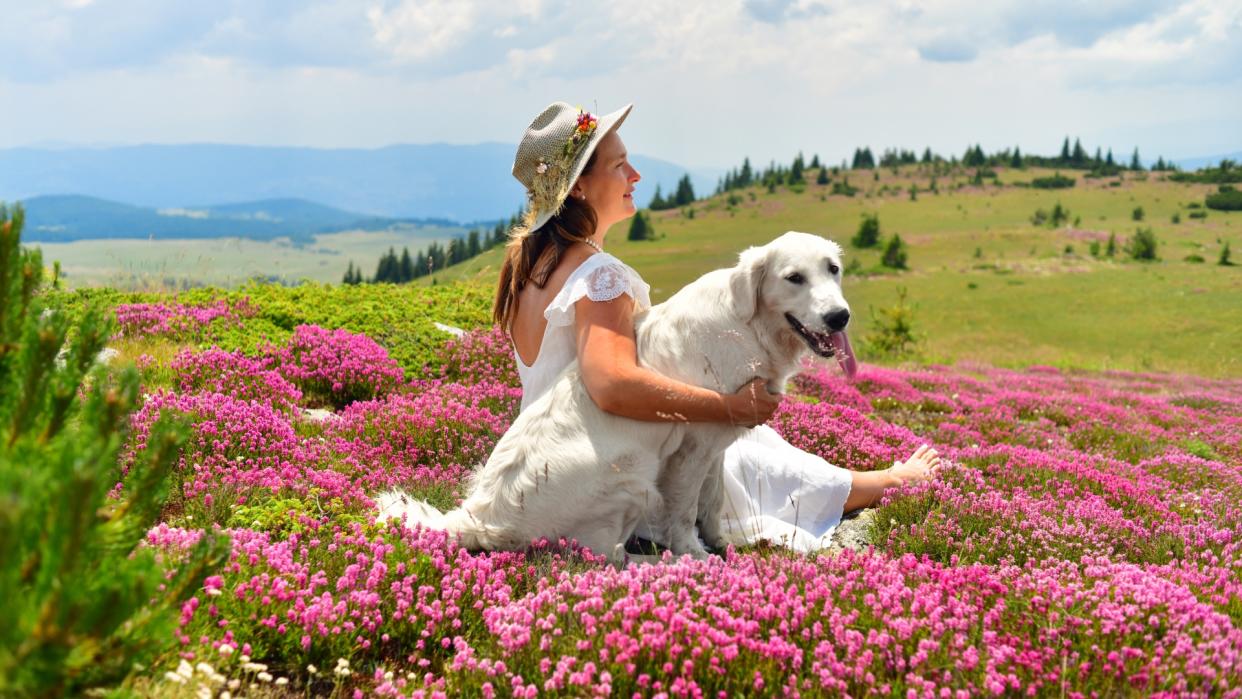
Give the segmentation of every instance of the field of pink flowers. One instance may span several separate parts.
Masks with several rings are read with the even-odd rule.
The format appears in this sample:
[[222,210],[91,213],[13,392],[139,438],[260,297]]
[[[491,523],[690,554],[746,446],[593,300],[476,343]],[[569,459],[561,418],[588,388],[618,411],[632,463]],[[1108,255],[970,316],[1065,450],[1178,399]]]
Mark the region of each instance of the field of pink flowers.
[[[444,344],[444,370],[402,368],[371,338],[340,330],[301,325],[286,345],[266,345],[250,355],[188,348],[166,365],[140,357],[149,395],[128,436],[127,459],[143,448],[146,431],[163,410],[191,415],[195,427],[179,462],[177,492],[147,539],[171,567],[205,527],[224,527],[233,542],[231,561],[181,610],[178,662],[211,664],[217,685],[222,677],[277,678],[290,694],[412,696],[957,696],[1242,696],[1242,382],[1169,376],[956,366],[898,370],[865,366],[851,385],[832,368],[814,366],[798,378],[771,425],[794,444],[852,470],[879,469],[930,441],[952,462],[933,482],[888,491],[877,512],[870,551],[806,557],[764,545],[703,562],[674,561],[615,570],[587,551],[546,543],[521,553],[475,554],[459,549],[440,532],[374,525],[371,496],[390,485],[403,487],[449,507],[471,468],[483,460],[515,415],[521,393],[504,336],[483,330]],[[118,307],[123,333],[196,340],[218,323],[245,323],[245,310],[167,307]]]

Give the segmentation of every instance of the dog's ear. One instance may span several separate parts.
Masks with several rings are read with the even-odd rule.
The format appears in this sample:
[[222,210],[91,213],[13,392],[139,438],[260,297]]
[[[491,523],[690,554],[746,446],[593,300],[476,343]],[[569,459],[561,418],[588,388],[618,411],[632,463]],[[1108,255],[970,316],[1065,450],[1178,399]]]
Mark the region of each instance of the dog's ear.
[[734,314],[744,320],[749,321],[754,315],[757,309],[759,292],[762,285],[766,268],[767,251],[760,247],[751,247],[740,254],[738,263],[733,270],[730,277],[730,286],[732,306]]

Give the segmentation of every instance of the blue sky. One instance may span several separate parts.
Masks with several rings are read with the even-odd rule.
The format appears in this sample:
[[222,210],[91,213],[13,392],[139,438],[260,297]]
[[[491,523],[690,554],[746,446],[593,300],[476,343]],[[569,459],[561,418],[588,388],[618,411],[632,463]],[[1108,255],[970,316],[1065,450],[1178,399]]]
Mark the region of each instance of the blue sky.
[[1062,1],[714,0],[591,3],[544,0],[245,0],[181,2],[162,0],[1,0],[0,146],[208,142],[329,147],[375,147],[396,143],[516,141],[530,118],[549,102],[560,99],[607,111],[632,101],[636,108],[621,132],[631,150],[694,167],[731,166],[747,155],[756,161],[788,160],[800,149],[837,161],[862,145],[960,152],[977,141],[988,151],[1017,144],[1029,152],[1054,152],[1066,134],[1124,155],[1137,145],[1146,160],[1227,153],[1242,146],[1242,0],[1167,2]]

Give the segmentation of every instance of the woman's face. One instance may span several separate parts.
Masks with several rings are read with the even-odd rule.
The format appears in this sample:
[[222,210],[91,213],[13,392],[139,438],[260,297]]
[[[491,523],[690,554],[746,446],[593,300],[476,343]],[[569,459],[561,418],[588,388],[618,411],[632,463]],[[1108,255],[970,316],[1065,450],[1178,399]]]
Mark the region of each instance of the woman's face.
[[612,131],[604,137],[596,147],[594,164],[589,172],[580,176],[572,191],[572,195],[583,197],[596,213],[600,230],[605,230],[612,225],[633,215],[636,209],[632,196],[634,186],[640,179],[640,174],[629,162],[624,144],[616,132]]

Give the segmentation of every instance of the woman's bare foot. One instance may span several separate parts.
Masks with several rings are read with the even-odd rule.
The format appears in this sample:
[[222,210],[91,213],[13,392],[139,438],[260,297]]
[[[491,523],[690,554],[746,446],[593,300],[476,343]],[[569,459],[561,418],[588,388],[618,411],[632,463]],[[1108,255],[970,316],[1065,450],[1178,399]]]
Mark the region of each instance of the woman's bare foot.
[[868,507],[878,502],[886,489],[900,486],[907,483],[916,483],[929,480],[941,464],[938,452],[927,445],[921,445],[911,457],[904,462],[884,470],[865,472],[858,471],[852,472],[852,486],[843,510],[847,513],[860,508]]

